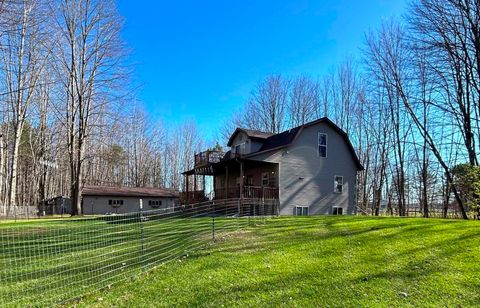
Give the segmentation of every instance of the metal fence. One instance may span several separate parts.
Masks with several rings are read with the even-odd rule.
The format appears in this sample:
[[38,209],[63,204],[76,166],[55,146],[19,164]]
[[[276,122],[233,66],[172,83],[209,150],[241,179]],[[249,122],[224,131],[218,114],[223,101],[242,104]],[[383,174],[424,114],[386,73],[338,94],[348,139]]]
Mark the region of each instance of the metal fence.
[[24,206],[12,207],[0,206],[0,219],[26,219],[37,218],[39,210],[38,207],[34,206]]
[[263,204],[241,204],[237,199],[220,203],[208,202],[164,210],[142,211],[135,213],[85,218],[67,219],[34,220],[17,222],[5,221],[0,222],[0,307],[48,306],[72,300],[136,275],[172,260],[175,260],[190,252],[210,244],[217,238],[246,227],[264,222],[267,215],[276,214],[273,210],[264,209]]

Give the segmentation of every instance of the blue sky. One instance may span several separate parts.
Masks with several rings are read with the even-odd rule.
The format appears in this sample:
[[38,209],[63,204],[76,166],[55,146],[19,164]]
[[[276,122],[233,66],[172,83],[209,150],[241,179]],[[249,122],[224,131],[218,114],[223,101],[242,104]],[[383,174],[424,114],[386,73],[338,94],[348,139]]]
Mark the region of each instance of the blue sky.
[[162,120],[168,125],[187,120],[195,121],[206,138],[210,138],[235,108],[244,102],[257,82],[269,74],[278,73],[288,76],[307,74],[315,77],[323,75],[347,57],[359,57],[365,32],[379,26],[382,20],[404,14],[408,2],[404,0],[365,0],[271,1],[235,0],[213,1],[145,1],[119,0],[119,11],[125,18],[123,37],[132,50],[130,61],[135,63],[134,82],[140,85],[138,97],[152,118]]

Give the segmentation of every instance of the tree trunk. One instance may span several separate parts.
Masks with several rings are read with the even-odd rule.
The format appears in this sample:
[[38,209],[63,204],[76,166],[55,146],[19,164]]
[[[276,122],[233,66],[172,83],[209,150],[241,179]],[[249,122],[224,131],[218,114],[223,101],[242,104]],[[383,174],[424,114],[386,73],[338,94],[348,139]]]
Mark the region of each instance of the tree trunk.
[[14,140],[12,156],[12,160],[10,166],[9,192],[8,193],[8,205],[9,209],[15,208],[17,205],[17,188],[18,168],[18,164],[19,148],[21,140],[21,136],[23,128],[23,123],[19,123],[14,129]]

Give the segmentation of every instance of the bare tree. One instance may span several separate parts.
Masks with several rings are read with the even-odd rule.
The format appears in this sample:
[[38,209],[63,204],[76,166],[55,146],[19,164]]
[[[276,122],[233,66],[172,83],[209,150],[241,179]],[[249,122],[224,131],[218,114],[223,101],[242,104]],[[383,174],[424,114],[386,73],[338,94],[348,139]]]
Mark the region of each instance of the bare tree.
[[295,127],[306,123],[316,118],[316,109],[320,102],[320,92],[318,83],[306,76],[300,76],[292,80],[287,110],[290,119],[289,122],[290,127]]
[[449,167],[445,162],[430,131],[424,125],[421,119],[415,112],[411,99],[409,83],[413,78],[409,75],[409,70],[408,61],[411,57],[405,44],[405,36],[400,26],[395,23],[385,24],[377,36],[371,36],[367,38],[369,60],[371,64],[371,70],[382,84],[388,91],[392,91],[395,96],[395,102],[401,102],[406,111],[436,158],[444,170],[449,184],[450,185],[461,210],[462,217],[468,219],[463,203],[454,184],[451,172]]
[[244,121],[248,127],[268,132],[277,133],[283,131],[286,125],[286,111],[289,88],[289,81],[285,79],[280,75],[271,75],[257,85],[257,86],[252,92],[246,106]]
[[24,0],[17,3],[10,2],[7,16],[2,14],[3,23],[11,26],[11,30],[3,33],[2,38],[3,42],[0,46],[0,51],[3,64],[3,73],[6,92],[6,99],[9,105],[10,121],[12,128],[12,152],[9,171],[8,205],[14,208],[17,204],[18,164],[19,150],[23,129],[32,100],[33,95],[40,81],[40,77],[48,58],[48,42],[44,27],[45,11],[40,2]]
[[124,53],[123,45],[120,38],[121,19],[116,10],[115,2],[111,1],[79,0],[66,0],[58,3],[58,15],[57,19],[58,29],[61,34],[58,47],[58,52],[60,59],[59,75],[63,77],[66,96],[65,120],[66,120],[70,175],[70,188],[73,206],[72,215],[80,214],[81,210],[81,190],[83,178],[82,166],[85,159],[85,142],[89,135],[90,126],[95,120],[103,106],[108,103],[117,84],[121,77],[121,60]]

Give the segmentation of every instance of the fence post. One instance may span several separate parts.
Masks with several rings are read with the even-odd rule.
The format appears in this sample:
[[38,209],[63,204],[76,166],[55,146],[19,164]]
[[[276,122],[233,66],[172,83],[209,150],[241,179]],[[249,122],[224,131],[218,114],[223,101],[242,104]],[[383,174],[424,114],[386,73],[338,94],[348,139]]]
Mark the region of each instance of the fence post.
[[143,222],[144,218],[143,211],[143,199],[139,199],[139,210],[140,210],[139,214],[140,220],[141,238],[141,260],[142,266],[146,265],[143,263],[145,262],[144,257],[144,227]]

